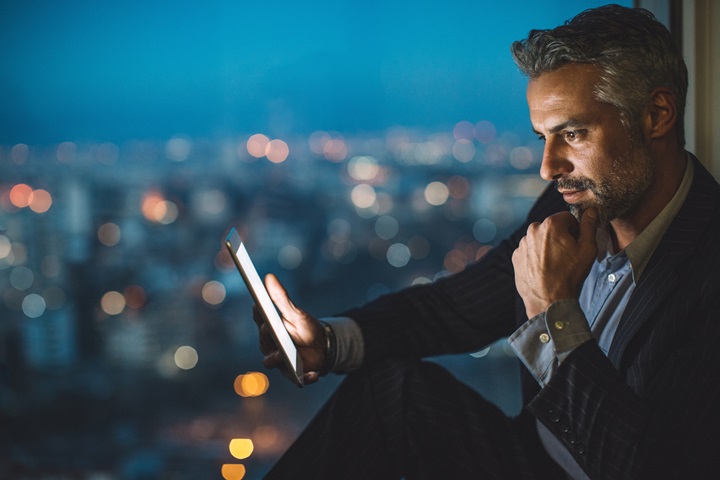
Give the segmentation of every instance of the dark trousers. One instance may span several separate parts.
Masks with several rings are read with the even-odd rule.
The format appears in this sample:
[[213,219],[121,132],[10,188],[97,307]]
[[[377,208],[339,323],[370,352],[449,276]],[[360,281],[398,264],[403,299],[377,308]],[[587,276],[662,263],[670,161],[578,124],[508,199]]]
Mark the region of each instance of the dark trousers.
[[438,365],[430,362],[389,360],[362,369],[349,375],[296,441],[268,474],[266,479],[466,479],[562,479],[566,476],[547,455],[538,440],[533,419],[523,415],[517,418],[509,418],[499,409]]

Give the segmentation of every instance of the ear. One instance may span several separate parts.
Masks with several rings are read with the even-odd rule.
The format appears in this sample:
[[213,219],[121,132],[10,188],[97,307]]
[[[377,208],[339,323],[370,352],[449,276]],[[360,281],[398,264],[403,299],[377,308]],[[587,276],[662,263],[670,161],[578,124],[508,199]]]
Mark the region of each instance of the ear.
[[648,103],[648,107],[646,121],[647,134],[650,139],[659,139],[668,135],[668,133],[674,133],[677,121],[677,103],[674,95],[668,88],[656,88],[650,95],[650,99]]

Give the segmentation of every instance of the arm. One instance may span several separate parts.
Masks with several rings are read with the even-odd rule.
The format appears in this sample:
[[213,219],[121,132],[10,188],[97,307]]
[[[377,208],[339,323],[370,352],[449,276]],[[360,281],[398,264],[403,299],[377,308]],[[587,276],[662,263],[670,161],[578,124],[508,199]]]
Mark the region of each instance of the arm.
[[[720,400],[720,324],[717,320],[720,313],[720,293],[716,288],[712,297],[687,296],[688,303],[678,304],[674,298],[660,305],[661,318],[643,343],[635,346],[628,354],[660,368],[651,371],[646,364],[634,363],[619,371],[591,340],[572,352],[542,390],[528,405],[528,410],[562,441],[591,478],[625,479],[710,478],[720,469],[717,447],[720,428],[720,415],[717,410]],[[677,328],[668,334],[664,322],[672,323]],[[651,344],[651,338],[657,342],[662,335],[666,337],[661,346]]]
[[[548,215],[567,208],[554,188],[548,188],[538,200],[528,216],[528,221],[510,237],[488,253],[481,261],[458,274],[438,281],[434,284],[413,287],[380,298],[362,307],[346,311],[343,315],[352,318],[358,325],[363,338],[364,361],[371,361],[391,355],[401,355],[417,357],[476,349],[512,332],[517,304],[511,256],[530,222],[541,220]],[[314,318],[293,304],[275,277],[270,274],[265,281],[269,293],[284,319],[292,337],[299,349],[307,372],[305,383],[315,382],[325,362],[326,337],[321,324]],[[268,334],[261,325],[261,350],[266,355],[264,363],[267,368],[281,367],[280,359]]]
[[469,351],[481,348],[497,339],[510,334],[514,330],[517,305],[517,293],[514,282],[514,274],[511,258],[529,224],[541,220],[559,211],[567,210],[567,206],[554,188],[548,187],[529,212],[526,223],[478,262],[458,274],[439,280],[432,284],[414,287],[382,297],[360,308],[350,310],[343,314],[356,320],[364,337],[365,361],[373,361],[391,355],[420,357],[439,354]]
[[[706,238],[696,254],[681,261],[662,252],[654,265],[655,272],[645,274],[625,312],[626,321],[651,315],[631,337],[620,329],[615,341],[626,345],[622,355],[614,364],[603,354],[594,341],[588,341],[570,351],[551,376],[544,382],[542,390],[528,405],[528,410],[564,444],[591,478],[622,479],[706,478],[720,468],[720,460],[716,452],[720,420],[716,407],[720,402],[720,326],[720,276],[717,272],[720,261],[715,242]],[[542,298],[544,294],[532,298],[532,292],[553,290],[537,286],[538,279],[527,283],[535,289],[526,293],[528,315],[533,313],[534,299]],[[566,255],[560,255],[561,261],[568,262]],[[517,271],[519,283],[523,274]]]

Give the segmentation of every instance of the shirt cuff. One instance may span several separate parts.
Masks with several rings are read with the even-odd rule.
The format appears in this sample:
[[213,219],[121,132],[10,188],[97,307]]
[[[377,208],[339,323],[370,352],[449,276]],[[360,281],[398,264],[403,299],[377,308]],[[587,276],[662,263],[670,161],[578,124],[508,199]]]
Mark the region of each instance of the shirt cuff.
[[336,344],[336,360],[334,364],[330,366],[330,371],[335,372],[350,372],[358,369],[362,364],[364,357],[364,342],[361,329],[355,321],[348,317],[330,317],[320,319],[331,327],[335,336]]
[[569,300],[561,300],[554,303],[547,310],[545,319],[546,325],[560,363],[576,348],[593,337],[586,318],[577,300],[571,299]]
[[592,337],[587,321],[577,300],[562,300],[551,304],[547,311],[537,315],[526,322],[508,338],[508,342],[519,358],[542,387],[546,385],[559,366],[574,349]]

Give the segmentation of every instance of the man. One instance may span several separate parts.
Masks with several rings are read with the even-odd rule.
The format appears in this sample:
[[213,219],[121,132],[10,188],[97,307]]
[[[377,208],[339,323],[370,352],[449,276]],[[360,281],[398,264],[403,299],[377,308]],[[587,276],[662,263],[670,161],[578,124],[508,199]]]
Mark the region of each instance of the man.
[[[538,200],[524,225],[476,264],[449,278],[389,295],[323,324],[293,305],[274,276],[266,277],[266,284],[300,350],[310,384],[328,371],[351,372],[331,399],[270,473],[268,478],[578,478],[609,479],[714,478],[720,475],[720,456],[715,453],[720,437],[720,193],[719,185],[694,157],[684,151],[683,117],[688,73],[668,31],[644,10],[609,6],[583,12],[565,25],[552,30],[530,32],[528,38],[511,46],[516,63],[529,78],[527,97],[532,127],[545,144],[540,175],[553,184]],[[523,413],[511,419],[438,366],[418,359],[431,355],[476,350],[505,335],[523,363]],[[280,361],[264,326],[260,331],[266,367],[280,367]]]

